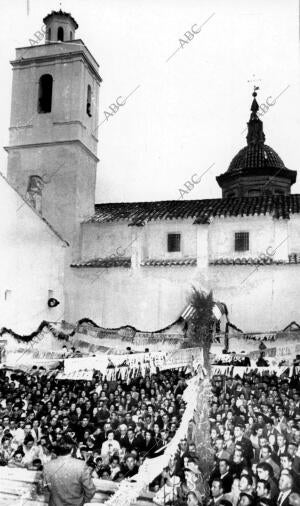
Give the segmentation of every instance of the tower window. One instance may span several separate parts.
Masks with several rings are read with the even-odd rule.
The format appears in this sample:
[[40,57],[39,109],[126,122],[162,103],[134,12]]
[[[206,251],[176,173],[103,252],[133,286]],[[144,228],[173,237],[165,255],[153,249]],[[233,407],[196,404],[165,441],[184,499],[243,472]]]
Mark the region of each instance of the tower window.
[[48,35],[47,38],[49,42],[51,39],[51,28],[49,28],[48,31]]
[[51,112],[52,102],[52,95],[53,79],[51,75],[49,74],[45,74],[40,77],[39,84],[38,112],[41,113],[47,113]]
[[87,96],[86,111],[89,117],[93,116],[92,115],[91,108],[91,87],[92,86],[88,85],[87,90]]
[[168,242],[167,246],[168,252],[180,252],[181,250],[181,234],[170,233],[172,234],[168,234]]
[[62,27],[59,27],[57,33],[57,40],[60,41],[64,41],[64,31]]
[[237,232],[239,233],[235,233],[235,251],[248,251],[249,249],[249,232]]
[[71,30],[70,32],[70,40],[74,39],[73,38],[73,34]]

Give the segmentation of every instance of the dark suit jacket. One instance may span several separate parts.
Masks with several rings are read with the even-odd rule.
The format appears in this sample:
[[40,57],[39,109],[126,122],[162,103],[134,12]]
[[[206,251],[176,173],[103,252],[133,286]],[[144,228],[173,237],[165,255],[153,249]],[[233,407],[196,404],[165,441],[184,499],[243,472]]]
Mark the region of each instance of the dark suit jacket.
[[231,492],[232,485],[233,481],[233,479],[232,475],[228,472],[222,479],[223,484],[224,488],[224,493],[228,493]]
[[49,506],[81,506],[86,502],[90,502],[95,493],[96,489],[91,477],[90,471],[85,462],[74,458],[69,455],[61,457],[59,457],[45,464],[44,471],[44,477],[45,483],[50,493]]
[[284,500],[280,505],[280,503],[279,499],[280,495],[277,500],[277,505],[280,506],[289,506],[290,502],[289,504],[289,499],[291,492],[290,492],[288,496],[284,499]]

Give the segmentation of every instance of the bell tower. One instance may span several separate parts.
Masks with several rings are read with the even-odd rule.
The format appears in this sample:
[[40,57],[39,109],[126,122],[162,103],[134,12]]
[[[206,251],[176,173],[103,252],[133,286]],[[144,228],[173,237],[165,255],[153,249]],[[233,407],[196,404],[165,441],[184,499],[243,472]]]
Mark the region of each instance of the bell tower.
[[81,39],[77,39],[75,35],[78,25],[71,15],[60,10],[52,12],[43,19],[46,26],[46,39],[43,45],[16,48],[16,58],[11,63],[13,70],[13,77],[9,145],[5,148],[8,153],[8,180],[49,222],[73,247],[73,255],[77,253],[80,221],[94,213],[97,155],[98,95],[101,81],[98,64]]

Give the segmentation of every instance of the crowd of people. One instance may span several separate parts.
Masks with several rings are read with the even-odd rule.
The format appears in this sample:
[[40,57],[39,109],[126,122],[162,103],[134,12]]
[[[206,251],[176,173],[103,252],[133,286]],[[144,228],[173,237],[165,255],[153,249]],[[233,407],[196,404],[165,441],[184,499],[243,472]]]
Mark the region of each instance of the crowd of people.
[[300,390],[299,377],[279,377],[275,374],[252,372],[241,378],[225,378],[218,376],[213,377],[213,396],[211,402],[210,420],[211,426],[211,443],[215,451],[215,465],[209,479],[211,495],[210,506],[300,506]]
[[[90,478],[99,478],[119,482],[124,479],[134,479],[145,458],[154,458],[162,453],[175,434],[185,409],[185,403],[182,398],[190,374],[175,370],[159,372],[142,377],[106,382],[96,375],[91,381],[60,381],[38,370],[33,374],[2,369],[0,375],[0,465],[41,471],[62,454],[62,449],[69,445],[73,457],[84,464]],[[207,476],[194,442],[188,439],[181,439],[177,452],[163,471],[148,487],[154,493],[153,502],[159,505],[198,506],[205,503],[209,506],[300,506],[300,387],[298,378],[278,377],[274,374],[252,372],[241,378],[213,377],[210,407],[210,446],[215,454],[212,472]]]
[[[34,374],[4,370],[0,370],[0,465],[33,470],[43,470],[44,466],[58,456],[67,439],[73,441],[73,457],[86,462],[93,478],[101,478],[118,482],[125,478],[132,478],[146,458],[152,458],[159,455],[175,434],[185,408],[185,403],[182,398],[189,376],[175,370],[160,372],[139,377],[107,382],[96,376],[90,381],[76,381],[58,380],[45,374],[45,370],[34,369]],[[154,483],[153,490],[158,487]]]

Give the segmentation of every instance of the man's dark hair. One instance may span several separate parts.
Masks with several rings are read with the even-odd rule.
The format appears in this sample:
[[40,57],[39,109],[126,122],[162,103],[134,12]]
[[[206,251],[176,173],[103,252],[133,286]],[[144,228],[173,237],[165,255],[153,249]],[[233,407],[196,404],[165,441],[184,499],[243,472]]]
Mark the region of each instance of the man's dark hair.
[[74,443],[73,439],[69,436],[68,435],[64,435],[61,439],[59,443],[60,444],[57,444],[55,448],[55,452],[57,456],[63,456],[68,455],[72,451],[74,447]]
[[242,497],[244,497],[248,498],[250,506],[252,506],[254,504],[254,500],[253,496],[244,492],[242,492],[239,497],[239,501]]
[[219,461],[219,463],[224,462],[229,466],[230,464],[229,460],[226,458],[220,458]]
[[257,484],[260,483],[262,483],[264,487],[267,491],[267,493],[269,493],[271,488],[270,485],[270,483],[266,480],[258,479]]
[[292,464],[293,460],[293,457],[288,453],[284,453],[280,455],[280,458],[284,457],[288,459]]
[[34,460],[33,458],[32,465],[33,466],[38,468],[38,470],[42,470],[43,468],[41,459],[37,458],[35,458]]
[[213,482],[215,482],[219,483],[219,489],[220,487],[223,491],[224,489],[224,484],[222,479],[220,478],[215,478],[214,477]]
[[117,461],[119,465],[120,460],[119,456],[116,454],[114,454],[110,459],[110,463],[114,462],[112,461]]
[[30,442],[34,442],[34,439],[32,435],[30,434],[29,434],[25,437],[24,441],[24,445],[26,445]]
[[269,463],[265,462],[262,462],[257,465],[257,469],[262,469],[269,472],[269,476],[272,477],[274,476],[274,472],[272,467]]

